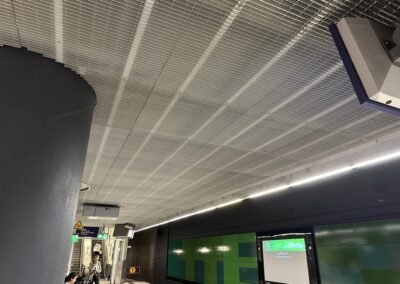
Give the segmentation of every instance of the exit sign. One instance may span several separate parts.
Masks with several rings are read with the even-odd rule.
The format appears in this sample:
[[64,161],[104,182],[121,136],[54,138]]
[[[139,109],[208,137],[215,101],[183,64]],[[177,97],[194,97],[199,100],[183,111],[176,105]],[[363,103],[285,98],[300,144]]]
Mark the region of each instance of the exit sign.
[[108,234],[104,233],[105,234],[99,234],[97,235],[97,239],[102,240],[107,240],[108,238]]
[[71,241],[74,243],[78,242],[79,240],[79,236],[77,235],[72,235]]

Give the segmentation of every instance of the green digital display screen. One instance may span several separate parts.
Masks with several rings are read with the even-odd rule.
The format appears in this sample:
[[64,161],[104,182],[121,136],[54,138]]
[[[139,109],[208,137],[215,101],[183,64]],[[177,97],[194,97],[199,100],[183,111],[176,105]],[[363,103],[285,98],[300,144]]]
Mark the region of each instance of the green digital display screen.
[[305,242],[304,238],[299,238],[297,239],[287,239],[271,240],[267,240],[263,241],[263,250],[269,252],[286,251],[291,252],[289,251],[296,252],[302,252],[306,251]]
[[266,282],[279,283],[310,284],[305,238],[284,238],[282,239],[266,239],[262,241],[263,252],[263,256],[264,278]]

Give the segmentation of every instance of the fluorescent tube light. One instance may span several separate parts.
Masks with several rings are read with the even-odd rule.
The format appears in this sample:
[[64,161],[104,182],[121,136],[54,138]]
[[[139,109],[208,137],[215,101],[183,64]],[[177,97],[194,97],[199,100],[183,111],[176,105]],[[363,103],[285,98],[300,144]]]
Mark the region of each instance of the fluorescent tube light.
[[87,218],[91,220],[116,220],[119,218],[117,217],[109,217],[93,216],[88,216]]
[[295,181],[288,185],[282,185],[275,187],[270,188],[250,195],[244,198],[241,198],[226,202],[216,206],[204,209],[191,213],[171,219],[160,223],[142,228],[137,230],[137,232],[146,230],[155,227],[179,220],[214,210],[220,208],[238,203],[246,199],[251,199],[260,197],[289,189],[289,188],[310,183],[337,175],[345,173],[357,168],[367,167],[372,165],[381,163],[398,158],[400,158],[400,151],[389,154],[383,155],[379,157],[370,159],[362,162],[357,163],[351,166],[345,166],[322,174],[318,174],[301,180]]
[[367,160],[363,162],[356,163],[353,167],[354,168],[360,168],[370,166],[376,164],[382,163],[386,161],[392,160],[400,157],[400,151],[399,151],[388,154],[384,155],[383,155],[379,157]]
[[289,189],[289,185],[282,185],[274,188],[270,188],[254,194],[249,195],[247,198],[256,198],[270,194],[285,190]]
[[236,199],[229,202],[226,202],[216,206],[216,208],[221,208],[235,204],[243,201],[245,199],[241,198],[238,198],[240,199]]
[[299,180],[294,182],[289,185],[291,187],[293,187],[301,185],[310,183],[316,181],[321,180],[326,178],[344,173],[352,170],[354,168],[351,166],[348,166],[334,170],[321,174],[316,175],[311,177]]

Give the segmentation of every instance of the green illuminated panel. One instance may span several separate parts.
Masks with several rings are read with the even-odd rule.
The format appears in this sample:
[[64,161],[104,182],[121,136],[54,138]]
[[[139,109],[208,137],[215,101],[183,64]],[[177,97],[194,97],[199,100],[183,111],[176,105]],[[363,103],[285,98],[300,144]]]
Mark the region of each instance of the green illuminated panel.
[[305,241],[302,237],[297,239],[287,239],[273,240],[269,240],[263,241],[263,250],[266,251],[270,252],[279,251],[305,251]]
[[208,284],[247,284],[258,283],[258,267],[256,253],[256,236],[254,232],[247,234],[238,234],[194,239],[174,240],[170,241],[168,252],[168,276],[184,280]]

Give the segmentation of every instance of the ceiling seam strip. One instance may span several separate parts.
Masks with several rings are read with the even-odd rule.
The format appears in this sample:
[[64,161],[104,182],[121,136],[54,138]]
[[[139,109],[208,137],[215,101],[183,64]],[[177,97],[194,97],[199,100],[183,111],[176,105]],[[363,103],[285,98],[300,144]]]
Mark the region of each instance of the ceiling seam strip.
[[238,1],[217,32],[198,61],[176,93],[160,117],[152,128],[149,133],[136,151],[126,167],[124,169],[108,192],[104,197],[103,200],[107,198],[108,194],[116,184],[120,181],[122,177],[132,165],[134,161],[145,147],[152,136],[157,130],[166,117],[177,102],[179,98],[183,95],[187,88],[211,54],[233,22],[236,18],[245,4],[249,0],[242,0]]
[[90,184],[93,180],[95,173],[100,161],[106,143],[117,111],[123,94],[127,84],[128,79],[132,70],[140,44],[150,16],[155,0],[147,0],[144,4],[143,8],[132,43],[126,61],[123,71],[121,79],[118,85],[117,91],[113,102],[111,111],[109,116],[107,122],[104,133],[102,137],[99,149],[89,177],[88,183]]
[[22,47],[22,43],[21,38],[20,30],[17,23],[17,17],[14,4],[14,0],[12,0],[10,1],[11,5],[11,10],[13,14],[14,22],[18,37],[18,41],[21,48]]
[[153,196],[155,194],[184,174],[205,160],[210,157],[225,146],[235,140],[256,125],[264,120],[271,115],[303,94],[308,91],[335,72],[342,66],[341,61],[332,67],[310,83],[305,86],[293,95],[286,100],[275,107],[259,118],[254,122],[229,139],[198,161],[187,168],[175,177],[166,183],[162,186],[155,192],[151,195],[149,197]]
[[64,26],[63,19],[63,0],[54,0],[53,4],[54,6],[54,17],[55,39],[55,59],[57,62],[64,63],[64,42],[63,35],[64,29],[63,24]]
[[[179,41],[179,38],[181,38],[182,34],[185,30],[185,28],[180,31],[178,38],[175,43],[163,65],[152,88],[149,93],[151,93],[147,96],[146,101],[143,105],[139,114],[136,119],[136,122],[142,112],[144,108],[155,88],[159,79],[169,60],[175,51],[177,45]],[[133,125],[129,132],[127,139],[126,138],[124,142],[120,148],[118,153],[116,156],[118,157],[122,151],[124,146],[126,145],[126,143],[134,128],[135,123],[133,123]],[[198,1],[199,0],[196,0],[189,12],[187,17],[185,21],[186,24],[188,20],[193,12],[194,8],[195,8]],[[103,184],[109,174],[117,159],[114,159],[114,161],[112,164],[103,181]],[[107,192],[105,197],[103,198],[105,199],[107,195],[110,192]],[[142,133],[145,134],[145,132]],[[102,184],[101,187],[103,186]]]
[[[313,28],[320,19],[326,16],[329,12],[322,10],[323,12],[319,13],[298,33],[287,44],[260,70],[244,85],[224,104],[220,108],[201,126],[189,137],[164,161],[138,185],[132,190],[132,192],[155,174],[167,162],[172,158],[185,146],[197,135],[203,130],[231,104],[235,101],[253,84],[280,59],[296,44],[306,35],[306,32]],[[128,198],[130,194],[125,197]],[[323,13],[324,15],[320,14]]]

